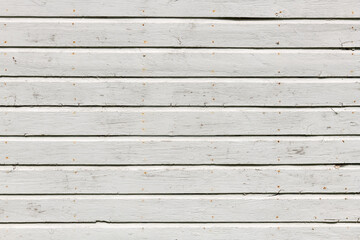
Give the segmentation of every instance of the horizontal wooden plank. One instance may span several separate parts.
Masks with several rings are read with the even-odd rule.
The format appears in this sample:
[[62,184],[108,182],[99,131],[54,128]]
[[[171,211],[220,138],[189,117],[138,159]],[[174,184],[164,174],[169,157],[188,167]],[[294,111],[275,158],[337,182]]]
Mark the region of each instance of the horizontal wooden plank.
[[232,17],[237,18],[246,17],[253,18],[257,17],[284,18],[290,17],[295,18],[356,18],[360,17],[360,13],[357,0],[297,0],[296,2],[289,0],[243,0],[240,2],[236,0],[221,1],[213,0],[196,0],[198,1],[186,0],[179,1],[173,0],[157,0],[153,1],[139,0],[135,1],[131,0],[124,0],[120,1],[108,0],[91,1],[81,0],[64,0],[60,1],[52,0],[0,0],[1,16],[71,16],[75,17],[88,16],[111,16],[120,17],[125,16],[144,17],[148,16],[165,17]]
[[0,184],[0,194],[67,194],[78,193],[89,194],[93,193],[100,194],[110,194],[118,193],[127,194],[150,193],[274,193],[280,192],[285,193],[355,193],[360,192],[360,166],[341,166],[335,165],[333,166],[268,166],[264,167],[236,166],[153,166],[115,167],[47,167],[4,166],[0,167],[0,179],[5,179]]
[[332,47],[336,48],[360,46],[360,21],[356,20],[350,21],[345,20],[335,21],[309,21],[305,20],[285,21],[252,21],[193,19],[22,19],[0,19],[0,46],[8,46],[17,47],[21,46],[74,47],[126,47],[130,46],[147,47],[242,47],[271,48],[286,47],[295,48],[299,47],[310,48],[321,48]]
[[278,196],[256,195],[250,195],[246,196],[240,195],[192,196],[164,196],[159,195],[155,196],[1,196],[0,207],[0,222],[93,222],[100,221],[129,223],[134,222],[331,222],[357,222],[360,212],[359,202],[360,198],[356,195],[282,195]]
[[331,76],[335,77],[360,76],[360,51],[328,50],[277,50],[213,49],[155,49],[151,48],[141,49],[135,48],[125,49],[47,49],[1,48],[0,53],[1,66],[0,71],[0,76],[105,76],[109,77],[124,76],[216,76],[238,77],[253,76],[293,76],[322,77]]
[[350,223],[329,224],[309,223],[311,224],[295,223],[290,223],[286,224],[278,223],[257,224],[235,223],[213,224],[154,224],[150,223],[144,224],[98,224],[31,224],[27,225],[21,224],[12,224],[0,225],[0,238],[10,240],[22,240],[20,239],[33,240],[49,239],[56,240],[72,239],[103,240],[123,239],[134,240],[142,239],[147,240],[165,240],[174,239],[183,240],[188,239],[199,240],[203,239],[216,240],[238,240],[240,235],[242,239],[253,240],[265,239],[276,240],[285,240],[289,239],[296,240],[310,239],[317,240],[322,240],[324,239],[337,240],[340,235],[342,240],[353,240],[355,236],[360,236],[360,224]]
[[214,78],[205,79],[201,78],[192,78],[188,79],[180,78],[130,78],[105,78],[101,79],[87,78],[6,78],[0,78],[0,105],[7,106],[33,106],[37,105],[54,106],[66,105],[71,106],[360,106],[360,79],[355,78],[345,79],[287,79],[283,78],[273,79],[264,78],[260,79],[250,78],[246,79]]
[[204,164],[320,164],[360,164],[360,137],[230,137],[155,137],[122,137],[106,138],[102,137],[70,138],[57,137],[37,138],[10,138],[2,137],[0,144],[0,164],[29,165],[43,164],[47,165],[132,165],[171,164],[185,164],[189,165]]
[[360,134],[360,108],[355,108],[223,108],[105,108],[92,108],[86,107],[82,108],[72,107],[54,108],[50,107],[36,108],[5,108],[0,108],[0,135],[7,135],[127,135],[258,135],[323,135],[346,134]]

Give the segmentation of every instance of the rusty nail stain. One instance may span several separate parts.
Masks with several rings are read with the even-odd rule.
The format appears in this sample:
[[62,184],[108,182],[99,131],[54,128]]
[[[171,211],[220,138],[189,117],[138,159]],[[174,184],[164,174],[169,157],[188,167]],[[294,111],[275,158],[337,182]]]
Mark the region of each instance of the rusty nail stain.
[[213,13],[217,12],[215,11],[217,10],[212,10]]
[[279,217],[280,216],[276,216],[277,220]]
[[325,190],[328,188],[324,187],[322,188]]
[[75,8],[74,10],[73,8],[73,12],[76,12]]
[[77,41],[73,41],[73,44],[77,43],[75,42]]
[[7,69],[4,70],[7,71]]
[[343,143],[346,141],[342,140]]
[[144,41],[144,44],[147,44],[147,41]]
[[7,42],[8,41],[4,41],[5,45]]
[[7,144],[7,141],[5,141],[5,144]]
[[213,27],[214,27],[214,25],[210,25]]
[[146,170],[144,173],[145,174],[147,174]]
[[277,188],[280,188],[280,186],[277,186]]
[[142,26],[145,26],[145,24],[142,24]]
[[74,25],[74,23],[71,24]]
[[75,55],[75,52],[72,52],[72,55]]
[[142,10],[143,14],[145,11],[146,10]]
[[146,57],[146,55],[143,55],[143,57]]
[[72,160],[72,161],[76,161],[74,157]]
[[7,155],[5,158],[8,159]]
[[214,43],[214,41],[211,42]]

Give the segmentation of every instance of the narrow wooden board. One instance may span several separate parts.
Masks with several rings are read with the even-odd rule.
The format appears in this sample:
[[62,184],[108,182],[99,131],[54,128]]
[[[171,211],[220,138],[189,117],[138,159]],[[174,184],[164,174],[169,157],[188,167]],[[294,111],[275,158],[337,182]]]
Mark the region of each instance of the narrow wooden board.
[[241,195],[187,196],[164,196],[158,195],[156,196],[1,196],[0,207],[0,222],[4,223],[15,222],[21,223],[38,222],[116,222],[130,223],[137,222],[185,222],[189,223],[202,222],[325,222],[329,223],[346,222],[357,222],[360,213],[359,196],[353,195],[283,195],[279,196],[263,195],[253,195],[245,196]]
[[71,194],[75,193],[92,194],[112,194],[119,193],[124,194],[175,193],[276,193],[356,193],[360,192],[360,166],[335,166],[278,166],[254,167],[246,166],[156,166],[112,167],[40,167],[6,166],[0,167],[0,179],[5,179],[0,184],[0,194]]
[[108,0],[89,1],[83,0],[64,0],[60,1],[54,0],[0,0],[0,16],[69,16],[73,17],[92,16],[103,16],[122,17],[126,16],[143,17],[225,17],[241,18],[243,17],[254,18],[360,18],[359,4],[357,0],[297,0],[296,2],[289,0],[244,0],[240,1],[234,0],[219,1],[215,0],[184,0],[180,1],[174,0],[155,0],[151,1],[141,0],[124,0],[120,1]]
[[79,76],[83,77],[90,76],[106,77],[127,76],[153,76],[192,77],[190,76],[206,77],[210,76],[217,77],[259,77],[263,76],[272,77],[280,76],[307,77],[324,77],[328,76],[337,77],[355,77],[360,76],[360,51],[328,50],[288,50],[224,49],[156,49],[152,48],[110,49],[51,49],[1,48],[0,53],[0,60],[2,64],[0,70],[0,76]]
[[205,19],[52,19],[34,19],[14,18],[12,19],[0,19],[0,46],[25,47],[108,47],[165,47],[205,47],[282,48],[347,48],[360,46],[360,20],[341,20],[335,21],[325,20],[257,21],[221,20]]
[[313,135],[360,134],[360,108],[233,108],[97,108],[78,108],[74,107],[54,108],[50,107],[36,108],[6,108],[0,108],[0,135],[12,135],[119,135],[198,135],[307,135]]
[[332,240],[338,240],[339,235],[344,240],[353,240],[355,236],[360,236],[360,224],[349,223],[327,224],[309,223],[311,224],[294,223],[284,224],[280,223],[276,224],[272,223],[260,224],[256,223],[250,224],[243,223],[239,224],[234,223],[216,224],[154,224],[150,223],[146,224],[106,224],[99,223],[95,224],[12,224],[0,225],[0,238],[8,240],[36,240],[43,239],[62,240],[66,239],[109,240],[119,239],[136,240],[167,240],[171,239],[186,240],[190,239],[195,240],[200,240],[204,239],[213,240],[238,240],[240,235],[242,239],[253,240],[265,239],[274,240],[301,240],[306,239],[321,240],[325,239]]
[[258,79],[254,78],[192,78],[188,79],[180,78],[104,78],[100,79],[88,78],[6,78],[0,78],[0,105],[5,106],[114,106],[360,106],[360,82],[359,78],[341,79],[334,79],[330,78],[324,79],[293,79],[277,78],[273,79],[263,78]]
[[0,164],[17,165],[138,165],[166,164],[171,165],[175,164],[186,165],[209,164],[258,164],[262,165],[273,164],[360,164],[360,137],[230,137],[126,137],[113,137],[109,138],[97,137],[76,138],[72,137],[67,138],[59,137],[34,138],[30,137],[24,138],[2,138],[0,140]]

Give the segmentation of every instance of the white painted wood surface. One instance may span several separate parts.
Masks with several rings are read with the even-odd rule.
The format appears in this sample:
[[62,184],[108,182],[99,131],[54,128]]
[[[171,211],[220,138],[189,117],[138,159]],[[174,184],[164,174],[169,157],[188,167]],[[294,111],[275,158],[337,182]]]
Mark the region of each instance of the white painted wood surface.
[[1,137],[0,142],[0,164],[15,165],[157,165],[166,164],[171,165],[175,164],[182,165],[213,164],[254,165],[303,164],[360,164],[360,137],[226,137],[111,137],[89,137],[83,138],[79,137],[13,138]]
[[143,0],[124,0],[120,1],[108,0],[91,1],[83,0],[64,0],[60,1],[54,0],[0,0],[0,16],[61,16],[74,17],[89,16],[122,17],[126,16],[137,17],[224,17],[241,18],[245,17],[252,18],[360,18],[359,4],[357,0],[298,0],[295,2],[291,0],[228,0],[224,1],[210,0],[199,0],[195,1],[189,0],[155,0],[151,1]]
[[0,226],[0,236],[9,240],[21,239],[36,240],[43,238],[57,240],[70,239],[72,238],[94,240],[100,239],[107,240],[112,240],[115,238],[123,238],[131,240],[136,240],[140,239],[149,240],[163,240],[176,239],[180,240],[191,239],[198,240],[202,239],[217,240],[238,240],[240,235],[248,240],[269,239],[273,240],[282,239],[291,239],[296,240],[309,239],[320,240],[324,239],[337,240],[340,235],[342,240],[352,240],[360,235],[360,230],[358,224],[349,223],[332,225],[326,224],[228,224],[128,224],[124,225],[120,224],[103,224],[77,224],[76,225],[62,224],[31,225],[25,226],[22,224],[8,224],[4,226]]
[[100,0],[96,1],[74,0],[0,0],[0,239],[12,240],[117,239],[184,239],[189,240],[284,239],[359,239],[360,164],[360,85],[360,5],[357,0],[151,0]]
[[0,193],[7,194],[72,194],[76,193],[91,194],[114,194],[118,193],[129,194],[170,193],[174,194],[193,193],[313,193],[360,193],[360,166],[347,166],[333,165],[331,166],[250,166],[142,166],[120,167],[46,167],[4,166],[0,167],[0,178],[8,180],[0,184]]
[[0,53],[0,61],[2,65],[0,69],[0,76],[105,76],[109,77],[124,76],[147,76],[158,77],[162,76],[185,77],[198,76],[230,77],[263,76],[324,77],[328,76],[337,77],[353,77],[360,76],[360,51],[298,49],[290,50],[222,49],[162,49],[150,48],[112,49],[47,49],[1,48]]
[[54,108],[50,107],[34,108],[10,108],[2,107],[0,111],[0,135],[116,135],[191,135],[202,135],[206,136],[213,135],[328,135],[345,134],[349,135],[360,134],[360,108],[254,108],[127,108],[109,107],[100,108],[88,107],[80,108],[72,107]]
[[0,19],[0,46],[15,47],[23,46],[44,47],[130,47],[209,47],[224,47],[287,48],[327,48],[360,47],[360,20],[325,20],[302,20],[280,21],[251,21],[200,19],[41,19],[33,19],[15,18],[13,19]]
[[149,240],[167,240],[171,239],[186,240],[190,239],[197,240],[207,239],[210,240],[238,240],[240,235],[242,239],[253,240],[264,239],[275,240],[284,240],[286,239],[299,240],[307,239],[320,240],[326,239],[331,240],[338,240],[340,235],[342,240],[355,240],[360,234],[360,228],[359,224],[350,223],[330,224],[320,224],[316,223],[306,224],[293,223],[285,224],[276,224],[270,223],[260,224],[232,223],[214,224],[212,223],[204,224],[111,224],[97,223],[97,224],[34,224],[29,225],[19,224],[12,224],[0,225],[0,237],[9,240],[30,240],[47,239],[58,240],[69,239],[106,240],[121,239],[136,240],[140,239]]
[[99,79],[91,78],[0,78],[0,105],[7,106],[59,106],[63,105],[72,106],[291,106],[360,106],[360,80],[356,78],[345,79],[347,78],[335,79],[331,78],[319,79],[274,78],[276,79],[260,78],[182,78],[105,78]]
[[358,203],[360,199],[358,195],[282,195],[278,196],[270,195],[199,195],[171,196],[167,195],[133,196],[98,196],[1,196],[0,206],[2,210],[0,221],[5,222],[93,222],[100,221],[125,223],[140,222],[244,222],[323,222],[331,223],[346,222],[358,222],[360,207]]

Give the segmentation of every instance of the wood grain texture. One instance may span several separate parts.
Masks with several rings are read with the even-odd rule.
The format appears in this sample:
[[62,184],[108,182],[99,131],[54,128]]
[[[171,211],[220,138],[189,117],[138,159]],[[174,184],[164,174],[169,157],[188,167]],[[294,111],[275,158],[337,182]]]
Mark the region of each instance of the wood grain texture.
[[307,239],[320,240],[326,239],[333,240],[338,240],[339,235],[344,240],[353,240],[360,235],[360,228],[359,224],[350,223],[324,224],[313,223],[309,224],[294,223],[284,224],[281,223],[277,224],[272,223],[264,224],[247,224],[243,223],[239,224],[234,223],[216,224],[154,224],[150,223],[146,224],[106,224],[99,223],[95,224],[33,224],[29,225],[19,224],[12,224],[0,225],[0,238],[10,240],[34,240],[43,239],[62,240],[67,239],[108,240],[121,239],[136,240],[140,239],[149,240],[167,240],[172,239],[185,240],[189,239],[196,240],[201,240],[205,239],[214,240],[238,240],[240,235],[243,239],[252,240],[264,239],[277,240],[288,240],[286,239],[299,240]]
[[206,164],[258,164],[262,165],[275,164],[360,164],[360,159],[360,137],[230,137],[175,137],[122,137],[106,138],[102,137],[70,138],[49,137],[45,138],[6,138],[2,137],[0,144],[0,164],[25,165],[119,165],[130,165],[175,164],[187,165]]
[[264,50],[224,49],[155,49],[151,48],[141,49],[137,48],[127,49],[46,49],[2,48],[0,52],[0,59],[1,64],[0,76],[105,76],[109,77],[124,76],[153,76],[180,76],[184,77],[197,76],[231,77],[262,76],[327,77],[325,76],[340,77],[350,76],[354,77],[360,76],[360,51],[328,50]]
[[81,108],[70,107],[58,108],[45,107],[41,108],[6,108],[0,108],[0,135],[7,135],[148,135],[209,135],[287,135],[291,134],[300,135],[309,135],[360,134],[360,108],[301,108],[297,109],[291,108],[115,108],[91,108],[87,107]]
[[356,20],[350,21],[346,20],[330,21],[317,20],[267,21],[247,21],[200,19],[22,19],[0,19],[0,46],[10,46],[14,47],[27,46],[40,47],[44,46],[51,47],[159,47],[234,47],[275,48],[283,47],[296,48],[347,48],[360,46],[360,21]]
[[289,0],[244,0],[240,1],[236,0],[219,1],[215,0],[200,0],[196,1],[188,0],[179,1],[173,0],[156,0],[152,1],[140,0],[124,0],[120,1],[108,0],[91,1],[81,0],[64,0],[60,2],[55,0],[14,0],[10,1],[4,0],[0,1],[1,16],[69,16],[73,17],[90,16],[108,16],[121,17],[125,16],[144,17],[150,16],[163,17],[229,17],[240,18],[245,17],[254,18],[258,17],[263,18],[355,18],[360,17],[359,5],[357,0],[297,0],[296,2]]
[[88,78],[0,78],[0,105],[7,106],[60,106],[64,105],[71,106],[291,106],[360,106],[360,80],[356,78],[346,79],[334,79],[330,78],[324,79],[291,79],[279,78],[275,79],[259,78],[239,78],[235,79],[223,78],[191,78],[187,79],[181,78],[110,78],[99,79]]
[[360,215],[359,196],[353,195],[285,195],[276,196],[268,195],[230,195],[198,196],[194,195],[180,196],[166,196],[159,195],[155,196],[1,196],[0,206],[1,212],[0,222],[97,222],[101,221],[112,222],[192,222],[325,222],[329,223],[346,222],[357,222]]
[[75,193],[92,194],[110,194],[119,193],[124,194],[175,193],[276,193],[360,193],[360,166],[341,166],[335,165],[333,166],[269,166],[265,167],[233,166],[150,166],[116,167],[46,167],[0,166],[0,179],[5,179],[0,184],[0,193],[5,194],[71,194]]

